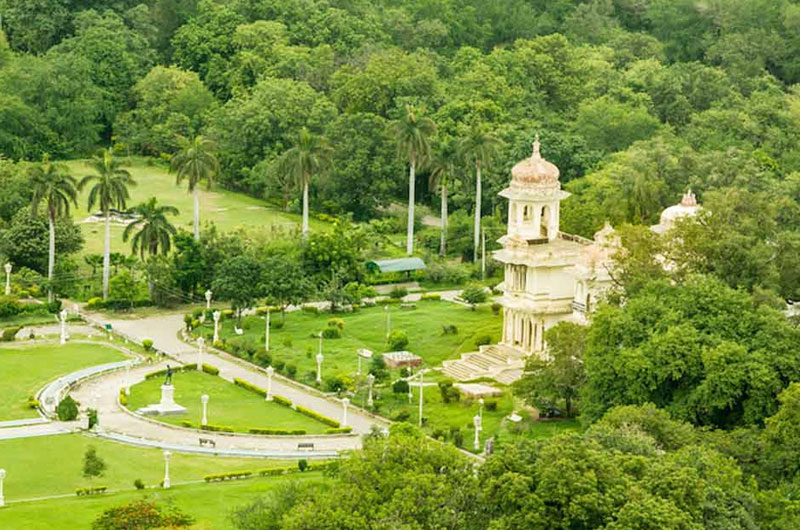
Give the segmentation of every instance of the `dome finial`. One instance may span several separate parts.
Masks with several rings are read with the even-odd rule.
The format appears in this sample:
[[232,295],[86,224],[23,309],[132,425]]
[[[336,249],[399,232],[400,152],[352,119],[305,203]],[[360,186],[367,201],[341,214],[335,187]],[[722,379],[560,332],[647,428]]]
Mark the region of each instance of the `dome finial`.
[[539,133],[537,132],[535,135],[535,139],[533,143],[533,153],[532,158],[541,158],[540,151]]

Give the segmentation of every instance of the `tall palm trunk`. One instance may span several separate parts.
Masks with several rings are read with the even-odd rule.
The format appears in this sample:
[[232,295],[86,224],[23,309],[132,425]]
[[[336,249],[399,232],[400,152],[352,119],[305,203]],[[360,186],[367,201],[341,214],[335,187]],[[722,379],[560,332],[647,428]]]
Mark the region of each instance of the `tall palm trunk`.
[[446,243],[447,235],[448,213],[447,193],[448,193],[446,180],[442,179],[441,200],[441,223],[440,246],[440,256],[443,257],[446,255]]
[[194,239],[199,241],[199,207],[200,209],[199,200],[199,191],[196,186],[193,191],[194,209]]
[[55,221],[52,211],[48,217],[49,223],[49,245],[48,268],[48,302],[53,302],[54,298],[53,289],[54,267],[55,263]]
[[103,267],[103,299],[108,300],[109,288],[110,264],[110,211],[105,211],[105,237],[104,244]]
[[474,262],[477,262],[480,239],[481,210],[482,198],[482,181],[481,164],[478,160],[476,175],[476,199],[475,208],[474,231]]
[[410,255],[413,253],[414,239],[414,218],[415,196],[415,162],[413,159],[410,164],[409,177],[409,194],[408,215],[407,238],[407,254]]
[[303,201],[302,224],[302,233],[304,236],[307,235],[309,228],[309,179],[307,174],[303,184]]

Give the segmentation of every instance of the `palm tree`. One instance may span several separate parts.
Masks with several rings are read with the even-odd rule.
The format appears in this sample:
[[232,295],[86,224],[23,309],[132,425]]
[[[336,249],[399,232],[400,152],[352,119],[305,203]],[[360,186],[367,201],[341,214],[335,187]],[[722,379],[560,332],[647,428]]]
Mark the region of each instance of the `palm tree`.
[[415,184],[416,170],[427,161],[430,151],[430,138],[435,132],[436,126],[432,119],[423,116],[424,109],[417,110],[410,105],[406,105],[405,111],[400,118],[391,124],[390,133],[396,138],[398,154],[403,160],[409,162],[409,195],[407,241],[407,254],[411,255],[413,251],[414,227]]
[[143,262],[146,254],[154,256],[160,253],[166,254],[170,251],[172,238],[177,232],[175,228],[168,220],[167,215],[178,215],[178,209],[172,206],[156,204],[158,200],[154,197],[145,202],[140,204],[133,208],[133,213],[137,214],[137,219],[125,227],[123,234],[123,241],[131,240],[133,254],[139,254]]
[[430,164],[430,173],[429,186],[432,190],[439,184],[441,191],[441,220],[440,243],[440,256],[444,257],[446,254],[446,247],[448,220],[448,187],[452,184],[453,180],[456,176],[456,165],[454,151],[452,144],[442,145],[433,155]]
[[476,188],[474,230],[474,261],[477,261],[480,238],[481,210],[482,200],[482,169],[489,161],[497,155],[503,142],[484,126],[476,123],[470,129],[466,135],[458,141],[458,151],[465,163],[474,164],[476,168]]
[[81,190],[89,184],[93,184],[88,194],[88,209],[92,210],[96,204],[102,211],[105,221],[105,235],[103,261],[103,298],[107,300],[110,271],[110,231],[111,209],[125,210],[129,196],[128,187],[137,185],[128,171],[124,169],[120,161],[115,159],[110,149],[104,149],[90,161],[90,165],[96,174],[85,176],[78,185]]
[[188,182],[188,191],[193,194],[194,206],[194,240],[199,240],[199,185],[201,181],[205,181],[207,189],[211,189],[214,177],[219,171],[219,163],[213,152],[216,147],[212,141],[198,134],[191,142],[184,142],[183,150],[172,157],[171,164],[171,169],[176,172],[177,184],[180,185],[185,178]]
[[303,192],[302,235],[307,235],[309,222],[309,186],[312,175],[325,169],[330,161],[331,150],[325,138],[313,134],[304,127],[299,132],[294,145],[282,155],[279,170],[286,173],[302,186]]
[[69,214],[70,203],[77,205],[77,183],[75,178],[69,174],[66,168],[61,165],[50,163],[46,155],[41,163],[31,168],[31,183],[33,191],[32,200],[32,212],[36,214],[40,203],[44,203],[47,211],[49,227],[48,286],[48,301],[53,302],[53,291],[52,287],[55,261],[55,223],[58,216]]

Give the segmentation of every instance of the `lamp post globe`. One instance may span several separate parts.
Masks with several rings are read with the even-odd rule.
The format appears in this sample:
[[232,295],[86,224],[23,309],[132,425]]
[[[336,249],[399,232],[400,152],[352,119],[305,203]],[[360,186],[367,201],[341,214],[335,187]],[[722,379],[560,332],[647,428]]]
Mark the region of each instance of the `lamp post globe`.
[[207,303],[206,306],[206,310],[210,310],[210,305],[212,298],[213,294],[211,290],[207,290],[205,293],[205,298]]
[[271,365],[266,368],[266,373],[268,378],[268,382],[266,396],[266,401],[272,401],[272,378],[274,374],[274,369]]
[[8,262],[4,265],[4,269],[6,274],[5,295],[7,296],[10,295],[10,275],[12,270],[12,266],[10,262]]

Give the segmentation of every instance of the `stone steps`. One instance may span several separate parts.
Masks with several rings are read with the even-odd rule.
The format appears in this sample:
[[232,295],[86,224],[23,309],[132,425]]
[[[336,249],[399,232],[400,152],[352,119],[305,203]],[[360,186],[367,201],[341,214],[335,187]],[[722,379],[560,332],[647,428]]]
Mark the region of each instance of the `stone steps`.
[[467,354],[462,357],[462,362],[475,366],[479,371],[486,371],[491,369],[495,363],[491,359],[484,356],[480,353],[475,353],[471,354]]
[[503,384],[510,385],[518,380],[522,377],[523,371],[522,369],[515,368],[513,369],[506,370],[496,375],[495,375],[494,379]]
[[443,371],[447,376],[460,381],[465,381],[477,378],[479,375],[475,373],[475,371],[463,365],[462,361],[446,361],[443,364]]

